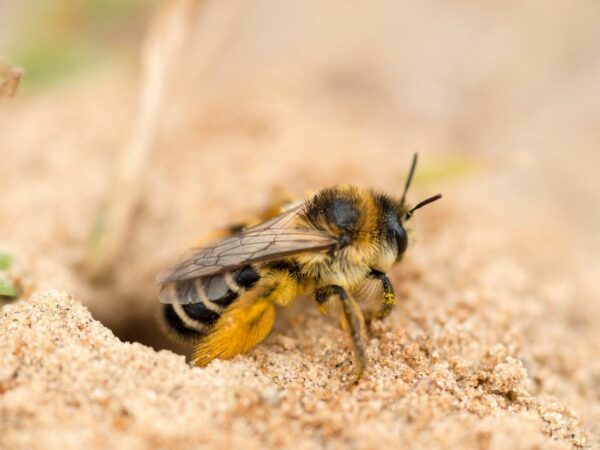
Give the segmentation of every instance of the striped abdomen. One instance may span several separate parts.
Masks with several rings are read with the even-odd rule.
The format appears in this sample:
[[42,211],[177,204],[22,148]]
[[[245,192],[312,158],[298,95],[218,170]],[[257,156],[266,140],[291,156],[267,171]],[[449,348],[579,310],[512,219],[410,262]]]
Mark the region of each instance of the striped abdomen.
[[229,305],[237,299],[245,290],[254,286],[260,277],[257,271],[251,266],[247,265],[240,269],[213,276],[208,277],[177,281],[162,287],[159,296],[164,305],[163,314],[167,327],[180,338],[189,341],[197,341],[208,333]]

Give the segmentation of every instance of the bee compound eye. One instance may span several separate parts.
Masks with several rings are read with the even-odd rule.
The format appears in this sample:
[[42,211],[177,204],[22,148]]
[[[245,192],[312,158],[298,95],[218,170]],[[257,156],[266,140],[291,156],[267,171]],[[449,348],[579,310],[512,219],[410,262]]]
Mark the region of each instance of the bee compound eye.
[[399,256],[403,254],[406,250],[408,245],[408,239],[407,234],[404,228],[400,225],[401,226],[396,227],[394,231],[395,234],[395,238],[397,246],[397,255]]
[[406,250],[408,245],[408,239],[407,234],[405,229],[402,225],[400,218],[395,214],[387,214],[386,219],[387,239],[391,246],[394,241],[395,241],[397,249],[397,255],[398,259]]

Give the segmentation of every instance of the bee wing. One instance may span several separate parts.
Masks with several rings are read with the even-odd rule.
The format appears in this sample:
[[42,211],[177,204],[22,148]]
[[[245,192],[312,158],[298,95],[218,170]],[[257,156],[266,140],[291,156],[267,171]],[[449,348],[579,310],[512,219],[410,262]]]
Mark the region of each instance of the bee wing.
[[192,250],[190,254],[180,263],[171,269],[159,274],[156,280],[158,284],[163,285],[177,281],[220,274],[232,270],[248,263],[271,260],[304,252],[324,251],[334,248],[337,242],[336,238],[323,231],[312,229],[299,229],[290,227],[302,207],[298,206],[262,223],[244,230],[237,234],[221,240],[209,247]]

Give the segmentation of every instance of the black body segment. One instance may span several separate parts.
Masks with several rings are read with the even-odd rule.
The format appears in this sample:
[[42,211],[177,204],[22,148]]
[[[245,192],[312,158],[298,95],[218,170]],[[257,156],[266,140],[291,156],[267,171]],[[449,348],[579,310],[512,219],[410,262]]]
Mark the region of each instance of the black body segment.
[[307,204],[303,213],[304,219],[314,228],[328,232],[337,238],[337,248],[339,249],[351,244],[357,237],[364,224],[368,212],[368,208],[365,204],[365,199],[361,197],[356,189],[350,188],[341,189],[339,188],[329,188],[321,191],[314,196]]
[[354,204],[348,199],[333,199],[328,206],[327,211],[328,218],[337,226],[341,229],[350,233],[356,233],[359,221],[358,220],[359,212]]
[[163,304],[162,315],[163,322],[169,334],[174,336],[181,341],[193,343],[198,342],[204,334],[187,326],[175,310],[173,305],[169,304]]
[[217,321],[220,315],[217,311],[210,310],[204,303],[200,302],[191,304],[181,305],[181,308],[184,312],[187,317],[192,320],[200,323],[206,325],[211,326]]
[[235,276],[235,281],[242,287],[246,289],[250,288],[256,284],[260,278],[260,274],[250,265],[246,265],[239,270]]
[[260,275],[256,269],[249,264],[238,270],[208,277],[178,281],[165,286],[161,290],[161,300],[166,303],[163,310],[163,315],[169,331],[177,335],[184,341],[197,341],[210,330],[229,306],[246,290],[251,288],[259,281]]
[[333,226],[340,232],[345,232],[354,233],[360,229],[362,219],[361,202],[359,197],[353,189],[341,190],[333,188],[329,188],[321,191],[308,201],[307,205],[304,210],[303,215],[307,221],[316,228],[322,230],[327,230]]

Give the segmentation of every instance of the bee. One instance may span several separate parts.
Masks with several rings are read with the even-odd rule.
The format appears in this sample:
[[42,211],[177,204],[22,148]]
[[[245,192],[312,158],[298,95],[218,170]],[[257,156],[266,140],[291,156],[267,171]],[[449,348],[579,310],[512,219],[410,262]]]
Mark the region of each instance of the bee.
[[441,198],[441,194],[427,198],[411,208],[406,205],[406,196],[416,168],[417,158],[415,153],[403,193],[399,200],[379,192],[343,185],[324,189],[314,194],[303,203],[288,208],[276,216],[257,224],[245,227],[232,227],[232,233],[207,247],[194,249],[176,266],[160,274],[156,280],[160,287],[159,299],[163,304],[163,316],[168,330],[177,337],[195,345],[192,364],[204,366],[216,358],[229,359],[252,349],[268,335],[275,321],[276,306],[289,306],[297,296],[312,295],[323,312],[327,312],[329,302],[337,300],[341,306],[342,322],[349,331],[356,357],[358,380],[367,366],[365,319],[355,297],[368,280],[377,280],[381,285],[379,304],[374,319],[384,319],[396,303],[393,286],[386,273],[404,254],[409,243],[405,225],[416,210]]

